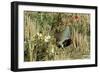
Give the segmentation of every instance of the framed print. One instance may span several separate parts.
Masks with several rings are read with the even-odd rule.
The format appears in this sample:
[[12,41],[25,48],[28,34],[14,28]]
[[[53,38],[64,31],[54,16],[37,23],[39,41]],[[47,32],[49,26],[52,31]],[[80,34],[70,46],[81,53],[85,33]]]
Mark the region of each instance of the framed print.
[[11,70],[14,71],[23,71],[38,70],[57,69],[69,68],[92,67],[97,66],[97,7],[95,6],[89,6],[75,5],[55,4],[43,3],[23,2],[12,2],[11,5]]

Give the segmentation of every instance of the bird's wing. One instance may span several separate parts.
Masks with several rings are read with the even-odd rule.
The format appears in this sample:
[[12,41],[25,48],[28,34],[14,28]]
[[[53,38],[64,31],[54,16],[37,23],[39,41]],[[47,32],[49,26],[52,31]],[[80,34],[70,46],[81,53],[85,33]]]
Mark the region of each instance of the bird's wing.
[[68,27],[67,26],[63,32],[63,37],[64,41],[65,39],[69,39],[71,35],[70,34],[70,28]]

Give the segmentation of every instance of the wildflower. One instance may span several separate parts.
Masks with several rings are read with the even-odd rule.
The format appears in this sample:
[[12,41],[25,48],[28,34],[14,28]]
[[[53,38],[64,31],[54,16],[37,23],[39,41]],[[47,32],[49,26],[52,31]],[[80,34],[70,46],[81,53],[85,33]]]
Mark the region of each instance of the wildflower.
[[79,16],[75,16],[75,20],[78,21],[80,20],[80,17]]
[[53,49],[52,47],[51,52],[54,53],[54,48]]
[[77,14],[76,16],[71,17],[74,18],[72,19],[78,21],[80,18]]
[[79,17],[77,16],[75,16],[75,19],[79,19]]
[[48,40],[52,37],[48,35],[49,36],[45,36],[45,40],[43,41],[48,42],[50,41]]
[[50,39],[52,37],[48,35],[47,37],[46,35],[46,39]]
[[41,37],[42,37],[42,34],[41,33],[37,33],[38,36]]

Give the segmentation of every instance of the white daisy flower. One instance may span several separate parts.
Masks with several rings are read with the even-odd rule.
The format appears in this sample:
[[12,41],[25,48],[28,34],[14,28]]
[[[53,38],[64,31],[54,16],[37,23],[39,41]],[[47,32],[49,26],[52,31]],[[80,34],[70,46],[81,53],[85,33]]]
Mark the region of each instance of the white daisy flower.
[[41,33],[37,33],[38,36],[41,37],[42,37],[42,34]]
[[47,39],[50,39],[52,37],[48,35],[49,36],[44,37]]
[[54,48],[52,48],[51,52],[54,53]]
[[48,35],[49,36],[45,36],[45,42],[49,42],[49,39],[52,37]]
[[49,42],[49,40],[47,39],[43,40],[46,42]]

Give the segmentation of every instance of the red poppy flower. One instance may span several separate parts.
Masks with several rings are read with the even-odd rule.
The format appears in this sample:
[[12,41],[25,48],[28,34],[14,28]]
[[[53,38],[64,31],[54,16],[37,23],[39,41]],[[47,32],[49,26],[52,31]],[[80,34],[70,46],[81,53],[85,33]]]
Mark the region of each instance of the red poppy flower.
[[74,15],[74,19],[78,21],[80,18],[80,17],[76,15],[75,17]]
[[77,16],[72,16],[72,21],[77,21],[81,18],[80,17],[76,15]]
[[79,17],[77,16],[75,16],[75,19],[79,19]]

